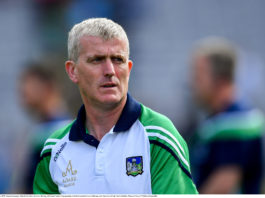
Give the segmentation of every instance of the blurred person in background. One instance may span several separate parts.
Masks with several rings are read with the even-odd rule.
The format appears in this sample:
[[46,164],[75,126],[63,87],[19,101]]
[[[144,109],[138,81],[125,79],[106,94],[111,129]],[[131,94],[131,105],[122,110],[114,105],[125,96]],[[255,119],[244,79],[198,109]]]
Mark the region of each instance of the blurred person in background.
[[66,124],[69,123],[70,119],[61,91],[56,79],[55,68],[51,68],[43,63],[39,62],[40,63],[29,63],[26,68],[22,73],[20,80],[19,87],[21,103],[30,116],[37,121],[37,125],[32,128],[28,138],[29,140],[28,151],[29,155],[25,170],[25,174],[23,182],[24,188],[25,193],[33,193],[32,187],[33,185],[33,181],[37,164],[39,162],[41,149],[45,141],[50,135],[51,133],[60,128]]
[[264,118],[262,113],[258,110],[250,107],[241,100],[236,98],[235,74],[236,60],[237,62],[236,49],[230,42],[223,38],[211,37],[203,40],[199,42],[194,51],[192,59],[193,83],[194,94],[198,103],[207,114],[207,119],[201,123],[197,131],[194,145],[191,151],[191,162],[194,169],[193,172],[196,184],[200,193],[220,194],[233,193],[260,193],[263,167],[262,160],[262,138],[264,130]]
[[52,134],[47,140],[41,153],[41,157],[34,180],[34,193],[39,194],[125,194],[161,194],[198,193],[191,178],[188,149],[186,143],[169,119],[139,103],[128,94],[128,84],[133,63],[129,58],[129,43],[127,35],[120,25],[106,18],[91,18],[75,25],[69,33],[68,44],[68,52],[69,60],[65,62],[65,67],[71,81],[79,87],[81,97],[84,103],[79,110],[76,120]]

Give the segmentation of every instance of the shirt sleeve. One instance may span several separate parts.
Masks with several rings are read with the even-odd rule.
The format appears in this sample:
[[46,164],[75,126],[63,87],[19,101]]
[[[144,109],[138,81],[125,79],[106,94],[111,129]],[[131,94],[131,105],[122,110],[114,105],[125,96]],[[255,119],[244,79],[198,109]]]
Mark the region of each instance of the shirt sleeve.
[[151,177],[152,193],[155,194],[196,194],[198,193],[194,183],[193,182],[191,176],[190,171],[185,168],[180,161],[177,155],[168,147],[164,145],[151,141]]
[[33,193],[36,194],[59,194],[58,188],[56,184],[53,181],[51,177],[49,169],[50,155],[46,156],[44,156],[39,163],[35,174],[33,186]]

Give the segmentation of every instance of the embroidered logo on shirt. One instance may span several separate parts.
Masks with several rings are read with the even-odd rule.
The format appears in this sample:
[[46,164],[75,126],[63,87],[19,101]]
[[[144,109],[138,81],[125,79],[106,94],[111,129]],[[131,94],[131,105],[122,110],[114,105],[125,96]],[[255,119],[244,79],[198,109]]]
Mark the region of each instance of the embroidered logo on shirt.
[[74,186],[75,184],[76,179],[77,181],[77,177],[75,175],[77,174],[77,170],[73,170],[72,164],[70,159],[66,168],[66,171],[64,172],[62,172],[62,176],[64,177],[63,181],[64,185],[64,187]]
[[134,157],[130,157],[126,158],[126,173],[129,177],[130,175],[135,177],[136,176],[140,174],[140,176],[143,172],[143,161],[142,156],[132,156]]

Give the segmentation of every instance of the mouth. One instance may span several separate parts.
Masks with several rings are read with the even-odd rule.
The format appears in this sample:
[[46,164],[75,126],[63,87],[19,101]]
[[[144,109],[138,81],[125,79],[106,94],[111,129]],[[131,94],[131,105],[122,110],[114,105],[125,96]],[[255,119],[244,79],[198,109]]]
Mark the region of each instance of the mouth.
[[114,83],[110,82],[109,83],[105,83],[102,85],[101,86],[101,87],[106,88],[112,88],[118,86]]

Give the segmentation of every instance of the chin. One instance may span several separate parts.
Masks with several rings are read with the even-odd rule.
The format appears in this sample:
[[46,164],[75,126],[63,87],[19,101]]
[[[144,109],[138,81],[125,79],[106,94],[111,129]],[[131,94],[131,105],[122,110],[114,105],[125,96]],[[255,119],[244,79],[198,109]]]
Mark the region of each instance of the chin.
[[104,96],[101,101],[102,101],[103,104],[112,105],[116,105],[120,104],[122,100],[124,97],[115,95],[106,95],[108,96]]

